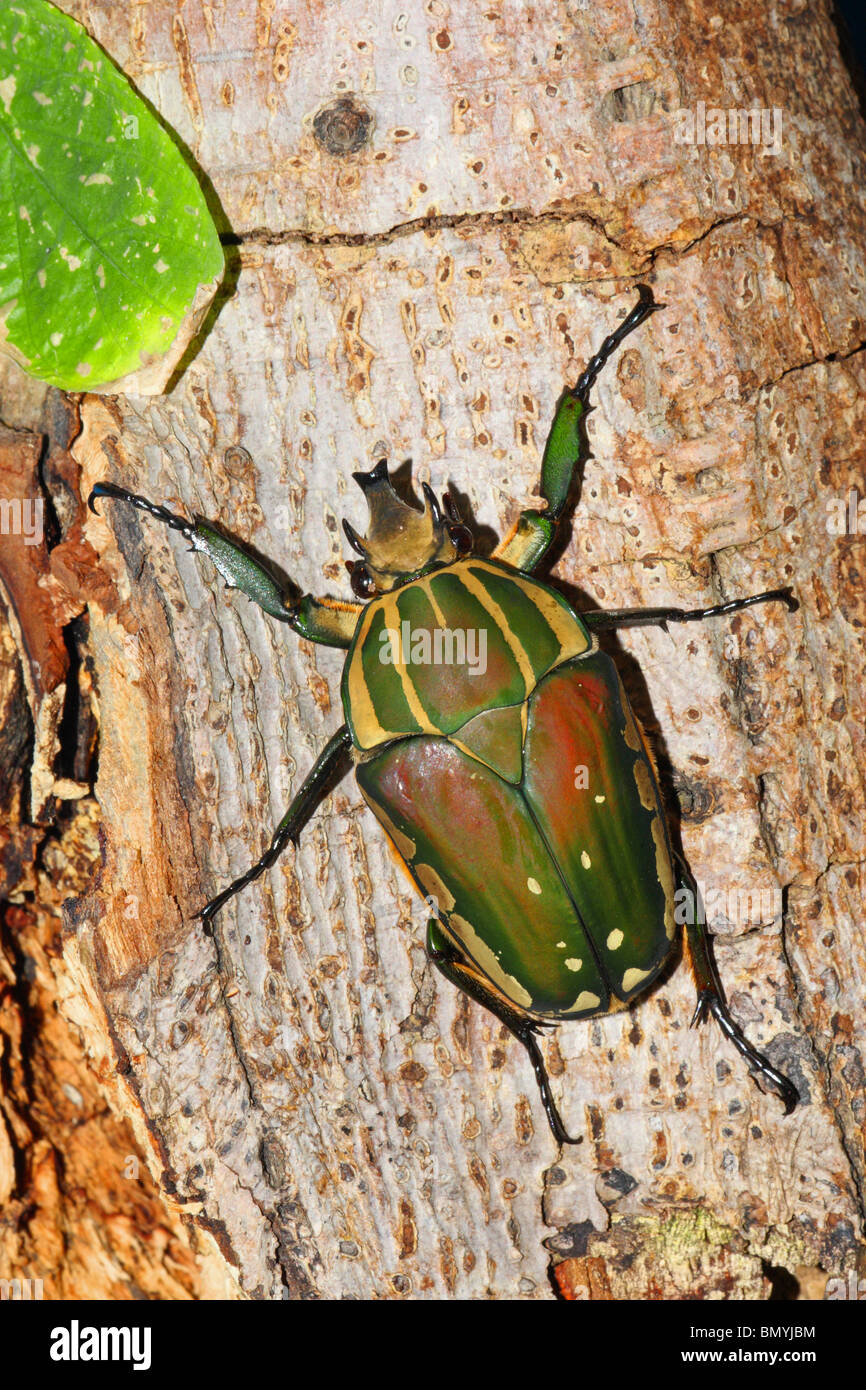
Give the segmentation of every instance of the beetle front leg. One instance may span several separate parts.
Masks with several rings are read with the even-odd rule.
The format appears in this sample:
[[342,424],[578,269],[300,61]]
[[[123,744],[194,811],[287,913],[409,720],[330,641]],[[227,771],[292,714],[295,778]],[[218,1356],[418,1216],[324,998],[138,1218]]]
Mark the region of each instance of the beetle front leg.
[[738,612],[756,604],[777,601],[785,604],[789,612],[795,612],[800,607],[789,586],[767,591],[741,599],[734,600],[702,609],[686,610],[674,607],[640,608],[605,611],[593,611],[580,614],[581,621],[592,631],[634,626],[658,625],[664,627],[670,622],[691,622]]
[[102,482],[95,485],[88,500],[89,508],[96,514],[95,499],[102,497],[117,499],[147,513],[187,539],[193,550],[204,554],[210,559],[229,587],[239,589],[271,616],[290,625],[301,636],[318,643],[344,648],[350,646],[361,605],[317,599],[308,594],[295,599],[288,598],[266,568],[237,542],[230,539],[205,520],[190,521],[140,495],[112,483]]
[[270,846],[253,866],[208,903],[198,915],[208,932],[211,919],[230,899],[269,868],[290,841],[296,844],[301,831],[318,805],[334,783],[348,768],[348,751],[351,745],[351,738],[347,726],[343,725],[334,734],[320,754],[273,835]]
[[582,1137],[572,1138],[565,1129],[550,1087],[549,1080],[536,1036],[540,1025],[509,1007],[506,1002],[487,988],[472,965],[459,951],[443,931],[440,922],[435,918],[428,921],[426,948],[428,957],[447,980],[497,1017],[522,1044],[528,1053],[539,1088],[547,1119],[554,1137],[561,1144],[577,1144],[583,1142]]
[[684,858],[677,853],[679,872],[679,888],[687,892],[691,908],[686,926],[687,943],[698,993],[698,997],[691,1027],[705,1021],[708,1014],[712,1014],[724,1035],[729,1039],[748,1063],[752,1072],[760,1075],[784,1102],[786,1116],[793,1111],[799,1100],[799,1094],[791,1081],[775,1068],[763,1054],[750,1044],[729,1012],[713,956],[710,936],[701,917],[697,884]]
[[495,551],[496,557],[527,573],[536,567],[549,549],[554,537],[557,523],[565,507],[576,471],[586,458],[585,421],[591,389],[605,364],[624,339],[655,311],[666,306],[656,302],[648,285],[638,285],[639,301],[618,327],[606,337],[573,388],[567,388],[560,398],[543,453],[539,494],[547,505],[545,511],[527,510],[521,513],[514,531]]

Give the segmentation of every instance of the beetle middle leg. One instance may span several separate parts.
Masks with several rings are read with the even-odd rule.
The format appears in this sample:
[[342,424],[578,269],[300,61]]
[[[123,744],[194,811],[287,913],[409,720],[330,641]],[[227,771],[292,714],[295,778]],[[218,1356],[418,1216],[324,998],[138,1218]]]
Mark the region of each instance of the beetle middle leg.
[[318,805],[334,783],[350,766],[348,751],[351,745],[351,737],[347,727],[343,724],[328,742],[293,799],[288,810],[274,833],[270,846],[254,865],[209,902],[198,915],[207,930],[211,919],[230,899],[269,868],[290,841],[296,844],[301,831]]
[[445,934],[438,920],[434,918],[428,922],[426,948],[428,957],[448,981],[496,1016],[522,1044],[527,1052],[535,1074],[547,1118],[554,1137],[560,1144],[579,1144],[583,1137],[573,1138],[567,1132],[552,1094],[548,1077],[536,1036],[543,1026],[515,1010],[486,986],[472,965]]
[[680,889],[689,893],[689,919],[686,923],[686,938],[698,992],[698,998],[691,1026],[704,1022],[708,1014],[712,1014],[724,1035],[729,1039],[748,1063],[753,1074],[757,1073],[784,1102],[786,1115],[791,1113],[799,1101],[799,1094],[791,1081],[775,1068],[764,1055],[749,1042],[731,1015],[726,1002],[713,956],[710,936],[701,917],[697,884],[684,858],[676,854]]

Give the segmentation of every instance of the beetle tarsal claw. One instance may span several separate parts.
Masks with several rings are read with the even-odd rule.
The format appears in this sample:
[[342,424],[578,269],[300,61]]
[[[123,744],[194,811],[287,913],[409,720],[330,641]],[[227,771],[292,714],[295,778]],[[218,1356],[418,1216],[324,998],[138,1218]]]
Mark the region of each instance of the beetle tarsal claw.
[[698,997],[690,1025],[693,1028],[705,1022],[711,1006],[711,991],[705,989],[701,991]]

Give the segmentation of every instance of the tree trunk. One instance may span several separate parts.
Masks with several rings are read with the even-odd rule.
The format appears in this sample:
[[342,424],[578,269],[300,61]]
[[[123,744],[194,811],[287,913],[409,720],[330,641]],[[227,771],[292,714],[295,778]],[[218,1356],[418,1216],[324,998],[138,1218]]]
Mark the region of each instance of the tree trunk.
[[[0,1193],[78,1233],[119,1274],[76,1276],[24,1223],[8,1259],[76,1295],[224,1296],[232,1285],[259,1297],[766,1298],[774,1288],[814,1298],[861,1254],[864,1183],[864,607],[856,514],[833,533],[834,505],[862,484],[866,362],[862,125],[826,4],[671,5],[563,0],[320,5],[63,0],[180,134],[216,191],[234,235],[231,286],[198,353],[163,399],[85,397],[54,409],[45,481],[57,526],[41,548],[3,542],[12,637],[3,650],[15,767],[32,803],[10,826],[5,864],[8,995],[31,1066],[15,1065],[9,1009],[3,1027]],[[81,499],[104,477],[224,525],[311,592],[347,596],[341,517],[364,530],[365,504],[349,475],[384,456],[458,495],[488,546],[532,500],[555,400],[633,301],[641,280],[667,305],[629,340],[598,384],[581,497],[552,575],[582,606],[701,605],[790,583],[801,604],[794,616],[773,605],[687,628],[633,630],[608,643],[656,750],[690,865],[713,899],[719,968],[735,1017],[800,1089],[802,1104],[786,1119],[712,1024],[689,1032],[694,986],[684,963],[630,1010],[562,1028],[544,1047],[567,1126],[586,1142],[557,1151],[523,1050],[491,1017],[447,987],[424,960],[424,912],[350,778],[320,808],[295,850],[221,914],[209,939],[193,914],[258,856],[316,754],[341,721],[341,654],[299,640],[234,593],[165,529],[113,503],[90,516]],[[87,1077],[95,1144],[109,1166],[139,1145],[151,1171],[93,1183],[90,1227],[74,1204],[69,1120],[54,1108],[27,1129],[39,1047],[56,1076]],[[164,1238],[126,1258],[109,1214],[146,1200]],[[12,471],[35,476],[38,442],[7,438]],[[32,401],[13,419],[4,392],[4,421],[35,428]],[[75,1031],[48,1023],[50,995]]]

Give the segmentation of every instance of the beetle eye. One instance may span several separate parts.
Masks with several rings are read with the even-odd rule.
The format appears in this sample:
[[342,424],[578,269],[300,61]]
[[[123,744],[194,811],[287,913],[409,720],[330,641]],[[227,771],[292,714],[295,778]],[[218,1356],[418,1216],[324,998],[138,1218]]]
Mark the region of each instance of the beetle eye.
[[365,566],[354,564],[351,573],[351,587],[354,594],[360,598],[370,598],[376,594],[376,585]]
[[461,524],[456,524],[449,527],[449,535],[452,542],[457,550],[459,556],[463,556],[469,553],[472,548],[473,542],[473,538],[471,533],[467,527]]

